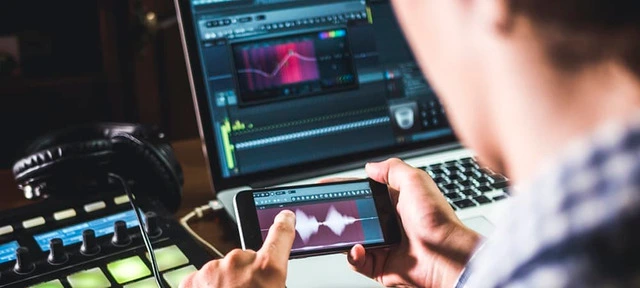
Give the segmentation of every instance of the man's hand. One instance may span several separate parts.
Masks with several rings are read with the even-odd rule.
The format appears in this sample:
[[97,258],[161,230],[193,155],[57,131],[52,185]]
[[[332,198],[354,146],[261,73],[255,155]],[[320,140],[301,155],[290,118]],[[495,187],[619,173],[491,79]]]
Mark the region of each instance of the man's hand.
[[386,286],[399,286],[404,285],[424,287],[453,287],[454,283],[480,240],[480,236],[462,224],[433,181],[424,171],[412,167],[397,159],[391,159],[384,162],[366,165],[366,171],[369,177],[376,181],[387,184],[404,230],[400,245],[388,249],[365,251],[362,245],[355,245],[348,255],[348,260],[354,270],[374,279]]
[[180,287],[272,287],[281,288],[285,287],[288,260],[295,237],[295,214],[285,210],[277,215],[271,227],[262,247],[259,251],[244,251],[237,249],[230,252],[222,259],[209,262],[198,271],[192,274],[182,281]]

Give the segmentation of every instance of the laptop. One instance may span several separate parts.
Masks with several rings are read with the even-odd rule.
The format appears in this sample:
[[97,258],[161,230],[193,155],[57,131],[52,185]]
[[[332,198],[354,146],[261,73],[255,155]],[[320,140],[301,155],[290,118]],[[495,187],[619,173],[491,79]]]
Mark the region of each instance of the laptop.
[[[236,193],[246,189],[314,183],[323,178],[342,177],[366,178],[363,166],[368,162],[397,157],[431,175],[457,214],[466,225],[486,236],[490,235],[502,209],[509,200],[509,180],[478,163],[474,154],[459,143],[436,94],[419,68],[396,19],[392,5],[386,0],[175,0],[188,71],[204,153],[216,195],[234,221],[233,200]],[[287,287],[376,287],[377,283],[349,270],[344,254],[290,260]]]

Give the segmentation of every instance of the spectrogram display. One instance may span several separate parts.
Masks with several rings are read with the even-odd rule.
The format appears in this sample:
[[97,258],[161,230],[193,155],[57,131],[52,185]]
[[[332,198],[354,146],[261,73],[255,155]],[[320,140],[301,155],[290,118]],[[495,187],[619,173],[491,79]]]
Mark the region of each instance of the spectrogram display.
[[238,51],[239,56],[242,66],[237,71],[239,80],[244,87],[251,91],[263,90],[278,87],[289,84],[318,80],[320,76],[317,63],[313,41],[306,40],[304,41],[292,42],[270,46],[270,45],[246,48]]
[[280,100],[327,93],[332,91],[357,88],[356,71],[347,36],[347,30],[343,29],[305,33],[232,43],[233,59],[239,104],[244,105],[263,103],[267,101]]

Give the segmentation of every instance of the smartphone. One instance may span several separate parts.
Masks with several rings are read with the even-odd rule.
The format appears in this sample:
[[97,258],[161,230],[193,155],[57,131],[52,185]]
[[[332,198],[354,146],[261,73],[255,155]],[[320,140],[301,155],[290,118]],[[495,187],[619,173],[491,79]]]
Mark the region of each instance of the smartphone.
[[283,210],[290,210],[296,214],[296,234],[290,256],[291,259],[319,255],[338,253],[349,251],[354,244],[361,244],[367,249],[393,246],[400,241],[400,232],[395,208],[392,204],[387,186],[369,179],[342,182],[271,188],[241,191],[235,196],[234,203],[238,228],[243,249],[259,250],[260,249],[277,214]]

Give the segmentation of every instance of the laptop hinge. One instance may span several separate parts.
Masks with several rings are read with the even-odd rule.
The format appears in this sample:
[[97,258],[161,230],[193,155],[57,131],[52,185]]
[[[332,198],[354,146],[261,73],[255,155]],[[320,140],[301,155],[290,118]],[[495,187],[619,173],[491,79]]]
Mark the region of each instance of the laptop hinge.
[[462,148],[462,145],[458,143],[453,143],[449,144],[396,154],[392,154],[369,159],[365,161],[352,162],[333,167],[328,167],[306,171],[292,175],[288,175],[280,177],[274,179],[258,181],[250,183],[249,186],[253,188],[260,188],[274,186],[282,184],[320,176],[325,175],[347,171],[348,170],[361,168],[368,162],[382,161],[394,157],[403,159],[420,156],[425,156],[446,151]]

